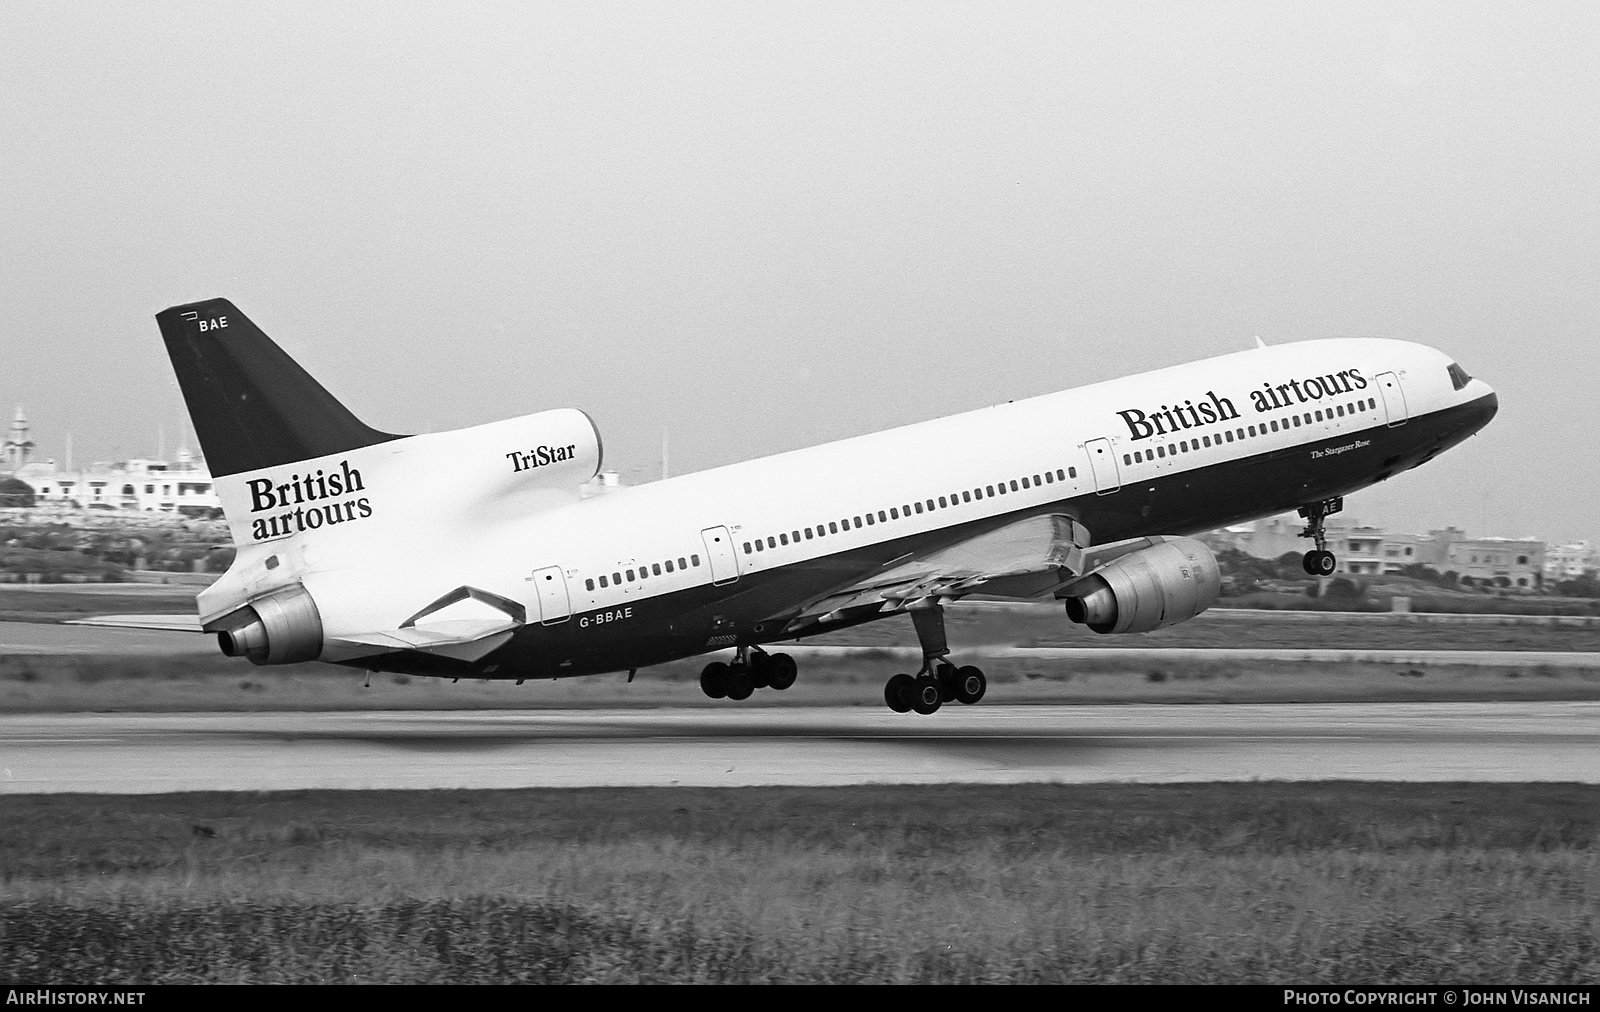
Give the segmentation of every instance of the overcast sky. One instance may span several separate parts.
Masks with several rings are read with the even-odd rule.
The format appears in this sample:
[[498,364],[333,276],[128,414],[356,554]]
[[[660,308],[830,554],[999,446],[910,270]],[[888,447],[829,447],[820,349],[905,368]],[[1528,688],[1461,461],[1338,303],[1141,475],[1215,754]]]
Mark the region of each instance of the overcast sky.
[[62,458],[70,429],[75,462],[154,454],[162,425],[172,454],[183,409],[152,315],[172,304],[227,296],[370,424],[395,432],[442,430],[557,406],[584,407],[601,425],[610,465],[632,483],[657,475],[664,427],[677,473],[1252,346],[1330,336],[1397,336],[1442,348],[1500,392],[1500,417],[1467,445],[1348,502],[1355,517],[1418,531],[1452,522],[1474,533],[1599,539],[1600,393],[1600,4],[1463,4],[669,4],[436,4],[0,4],[0,409],[25,406],[41,456]]

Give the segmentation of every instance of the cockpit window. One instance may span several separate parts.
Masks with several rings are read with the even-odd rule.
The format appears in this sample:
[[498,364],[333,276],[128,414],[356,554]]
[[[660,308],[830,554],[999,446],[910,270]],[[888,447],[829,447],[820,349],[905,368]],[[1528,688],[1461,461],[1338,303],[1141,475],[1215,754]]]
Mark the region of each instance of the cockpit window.
[[1449,365],[1447,370],[1455,390],[1459,391],[1471,381],[1472,377],[1456,363],[1453,362]]

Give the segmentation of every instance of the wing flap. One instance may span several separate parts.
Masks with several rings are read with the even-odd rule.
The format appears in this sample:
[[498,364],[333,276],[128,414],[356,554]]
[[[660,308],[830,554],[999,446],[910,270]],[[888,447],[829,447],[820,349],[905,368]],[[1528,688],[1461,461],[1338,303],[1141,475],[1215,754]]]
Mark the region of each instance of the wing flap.
[[857,617],[865,613],[901,610],[931,598],[948,601],[975,594],[989,597],[1030,598],[1043,596],[1085,573],[1084,548],[1090,535],[1074,518],[1054,514],[1027,518],[962,541],[891,562],[884,570],[807,603],[786,622],[786,632]]

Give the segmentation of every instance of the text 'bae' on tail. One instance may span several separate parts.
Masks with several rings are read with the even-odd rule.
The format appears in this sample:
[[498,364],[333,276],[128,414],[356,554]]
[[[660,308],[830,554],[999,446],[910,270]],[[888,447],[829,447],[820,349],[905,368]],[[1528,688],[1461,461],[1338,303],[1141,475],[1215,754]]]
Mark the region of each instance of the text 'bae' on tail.
[[225,298],[167,308],[156,317],[211,474],[219,477],[347,451],[401,437],[367,427]]

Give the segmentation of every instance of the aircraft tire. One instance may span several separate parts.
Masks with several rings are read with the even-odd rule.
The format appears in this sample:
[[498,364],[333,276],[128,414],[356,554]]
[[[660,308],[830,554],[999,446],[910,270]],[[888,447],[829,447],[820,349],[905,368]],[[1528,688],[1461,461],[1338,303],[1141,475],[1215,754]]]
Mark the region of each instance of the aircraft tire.
[[793,685],[797,677],[797,664],[791,656],[785,653],[771,654],[767,675],[768,686],[773,689],[781,691]]
[[729,674],[725,680],[727,698],[737,701],[741,701],[750,697],[756,687],[748,671],[737,668],[731,668]]
[[772,669],[771,657],[764,654],[756,653],[751,656],[747,670],[753,689],[765,688],[769,686]]
[[954,701],[957,697],[957,670],[954,665],[944,662],[936,666],[935,675],[940,687],[942,703]]
[[1304,555],[1303,560],[1303,568],[1310,575],[1322,577],[1331,575],[1337,569],[1337,558],[1332,552],[1315,550]]
[[898,713],[906,713],[912,709],[912,692],[915,687],[915,679],[910,675],[902,673],[889,678],[885,686],[885,701],[890,709]]
[[727,679],[730,669],[726,663],[720,662],[712,662],[703,669],[700,678],[700,685],[704,693],[710,698],[719,699],[727,696]]
[[912,708],[920,714],[928,715],[938,711],[942,701],[942,691],[938,680],[930,675],[923,675],[915,680],[912,692]]
[[956,672],[955,697],[960,703],[968,705],[975,704],[983,698],[986,692],[986,677],[980,668],[968,665],[961,668]]

